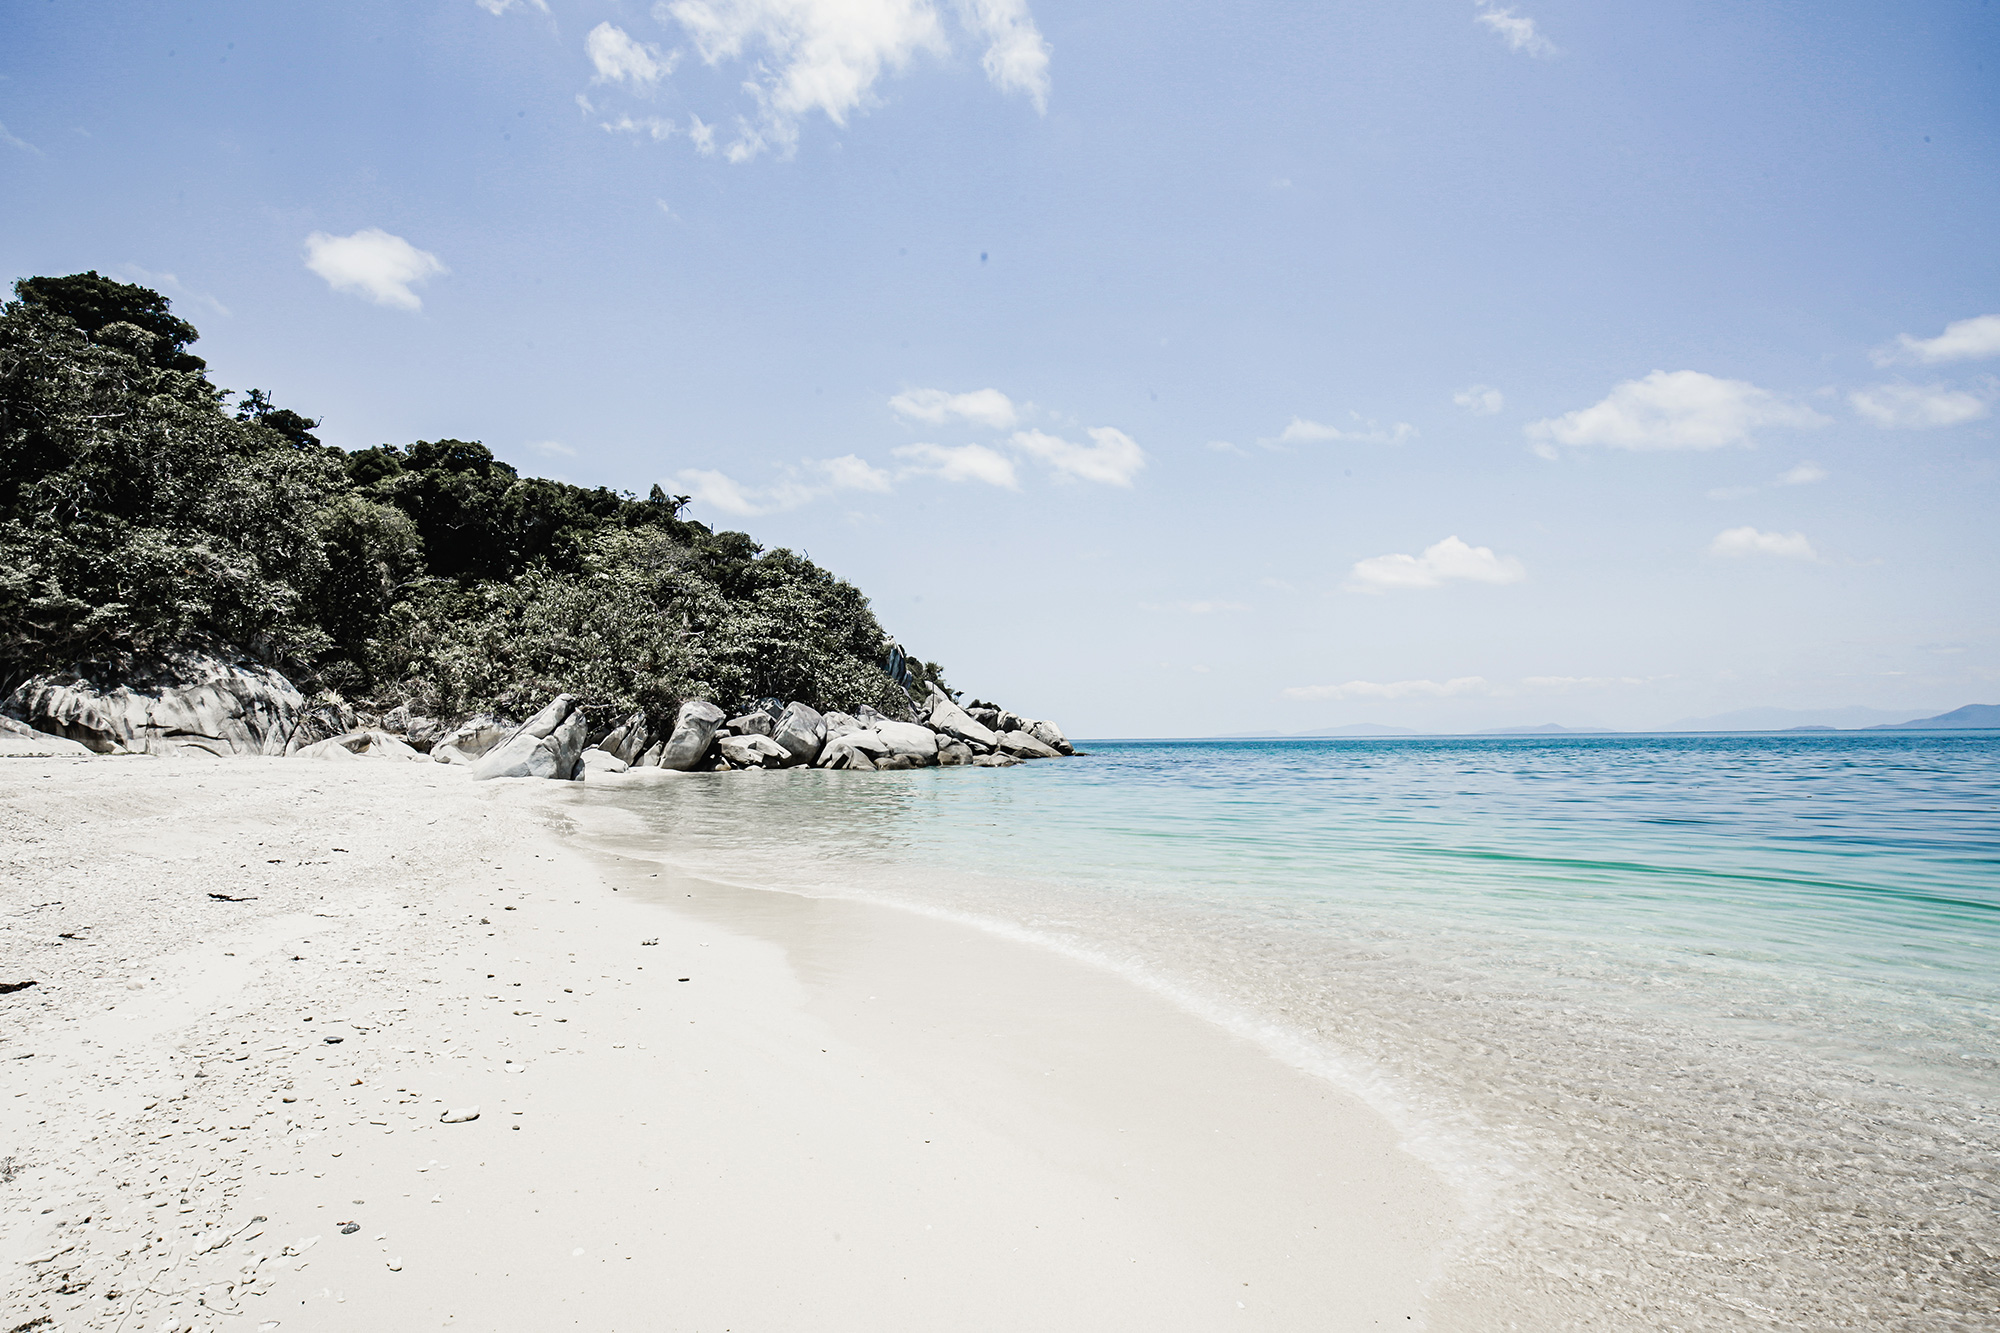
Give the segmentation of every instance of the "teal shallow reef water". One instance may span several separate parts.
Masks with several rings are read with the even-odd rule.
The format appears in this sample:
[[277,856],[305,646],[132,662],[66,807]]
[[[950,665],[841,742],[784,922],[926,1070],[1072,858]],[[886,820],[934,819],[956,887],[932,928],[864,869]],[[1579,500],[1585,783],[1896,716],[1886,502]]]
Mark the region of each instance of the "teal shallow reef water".
[[1909,734],[1093,743],[1089,757],[1004,770],[736,775],[585,794],[641,813],[647,853],[704,875],[752,886],[893,902],[1034,939],[1121,971],[1370,1099],[1465,1193],[1470,1225],[1436,1298],[1437,1323],[1450,1327],[1996,1329],[2000,1315],[2000,736]]

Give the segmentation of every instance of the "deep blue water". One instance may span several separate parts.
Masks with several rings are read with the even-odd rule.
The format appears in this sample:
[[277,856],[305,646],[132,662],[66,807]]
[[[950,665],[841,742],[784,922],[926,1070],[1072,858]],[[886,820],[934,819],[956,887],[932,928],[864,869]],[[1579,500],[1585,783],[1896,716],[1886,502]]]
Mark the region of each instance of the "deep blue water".
[[1461,1294],[1477,1308],[1576,1326],[2000,1328],[2000,736],[1990,732],[1083,743],[1089,757],[997,770],[729,775],[604,796],[642,812],[658,852],[690,869],[749,884],[894,901],[1048,942],[1131,975],[1368,1097],[1403,1126],[1412,1147],[1462,1183],[1477,1219]]

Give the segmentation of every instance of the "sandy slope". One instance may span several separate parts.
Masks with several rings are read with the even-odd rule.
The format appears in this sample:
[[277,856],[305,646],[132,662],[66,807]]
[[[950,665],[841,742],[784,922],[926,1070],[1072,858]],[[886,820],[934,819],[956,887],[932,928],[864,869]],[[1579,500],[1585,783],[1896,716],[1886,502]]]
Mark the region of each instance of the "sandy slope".
[[[679,880],[633,845],[617,858],[559,836],[576,819],[615,835],[617,811],[551,782],[473,784],[443,766],[130,759],[0,761],[0,983],[39,983],[0,997],[0,1203],[1,1326],[79,1329],[897,1330],[1421,1328],[1422,1289],[1450,1227],[1450,1200],[1371,1115],[1322,1085],[1112,977],[1026,947],[902,913]],[[475,1106],[478,1119],[445,1125],[442,1111]]]

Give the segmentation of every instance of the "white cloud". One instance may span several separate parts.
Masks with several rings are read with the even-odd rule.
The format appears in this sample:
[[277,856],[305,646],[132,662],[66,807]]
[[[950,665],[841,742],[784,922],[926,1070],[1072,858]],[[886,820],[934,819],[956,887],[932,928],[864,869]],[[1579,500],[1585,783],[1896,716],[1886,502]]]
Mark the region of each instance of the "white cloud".
[[1420,556],[1390,554],[1357,561],[1344,587],[1353,592],[1379,593],[1388,591],[1436,588],[1453,579],[1498,585],[1518,582],[1527,576],[1519,559],[1498,556],[1490,547],[1471,547],[1454,535],[1427,547]]
[[1343,429],[1295,416],[1278,438],[1283,443],[1313,443],[1339,441],[1400,444],[1417,437],[1418,431],[1410,423],[1400,422],[1385,430],[1372,420],[1363,421],[1357,414],[1355,429]]
[[1018,489],[1013,461],[987,446],[976,444],[952,447],[929,444],[915,444],[893,450],[895,456],[912,460],[915,471],[954,482],[975,481],[1008,489]]
[[1884,428],[1914,429],[1952,426],[1985,417],[1989,411],[1988,401],[1970,392],[1950,389],[1941,384],[1919,385],[1897,383],[1878,385],[1850,394],[1850,401],[1857,413]]
[[1501,9],[1482,3],[1474,21],[1486,26],[1502,38],[1510,50],[1536,57],[1550,57],[1559,53],[1558,48],[1538,32],[1532,18],[1516,14],[1512,8]]
[[1456,406],[1477,415],[1489,415],[1499,413],[1504,407],[1504,395],[1498,390],[1484,384],[1477,384],[1453,393],[1452,400]]
[[564,457],[574,457],[576,453],[575,449],[559,441],[551,440],[533,442],[530,447],[547,456]]
[[1285,698],[1312,701],[1358,699],[1396,700],[1413,697],[1450,697],[1491,693],[1484,677],[1473,676],[1441,681],[1425,679],[1381,683],[1357,680],[1337,684],[1286,688],[1281,692]]
[[1039,112],[1045,112],[1050,86],[1049,72],[1050,49],[1023,0],[960,0],[961,19],[969,30],[990,42],[981,63],[992,85],[1004,92],[1026,93]]
[[1761,531],[1750,525],[1723,531],[1713,539],[1708,548],[1710,555],[1740,557],[1755,555],[1767,555],[1811,561],[1819,558],[1808,540],[1802,533],[1783,534]]
[[663,141],[671,137],[676,128],[670,119],[654,116],[635,118],[629,115],[623,115],[618,120],[601,122],[599,127],[608,132],[617,133],[646,134],[655,142]]
[[357,293],[376,303],[414,311],[423,304],[410,285],[450,272],[435,255],[416,248],[404,239],[377,228],[366,228],[343,238],[316,231],[305,240],[307,268],[328,282],[334,290]]
[[1895,345],[1872,353],[1877,365],[1887,365],[1899,362],[1933,363],[2000,356],[2000,314],[1990,314],[1953,322],[1939,336],[1929,339],[1918,339],[1906,334],[1900,335]]
[[1830,474],[1816,462],[1804,461],[1791,468],[1777,478],[1777,485],[1799,485],[1812,484],[1826,479]]
[[998,429],[1011,428],[1018,419],[1017,409],[1007,395],[995,389],[989,388],[958,394],[936,389],[916,389],[897,394],[888,401],[891,409],[904,417],[934,425],[942,425],[954,417]]
[[687,469],[675,473],[672,486],[694,500],[732,515],[746,517],[793,509],[840,491],[888,492],[893,481],[888,473],[851,454],[828,460],[807,460],[795,466],[786,466],[775,483],[764,487],[749,486],[717,470]]
[[1654,372],[1642,379],[1622,382],[1603,400],[1593,406],[1529,424],[1524,431],[1543,446],[1536,451],[1552,458],[1554,445],[1596,445],[1633,450],[1704,450],[1734,445],[1751,446],[1755,429],[1767,426],[1809,427],[1824,424],[1825,417],[1744,381],[1723,379],[1694,371]]
[[1128,436],[1115,428],[1102,427],[1086,430],[1094,444],[1082,446],[1036,430],[1017,432],[1010,438],[1014,447],[1051,465],[1060,476],[1124,487],[1131,486],[1136,475],[1146,464],[1145,452]]
[[672,71],[678,56],[674,53],[662,55],[657,46],[641,43],[607,20],[591,30],[586,38],[586,50],[596,71],[594,83],[627,83],[637,88],[651,87]]
[[691,140],[699,153],[705,156],[712,156],[715,151],[714,133],[715,127],[702,121],[698,116],[690,115],[688,132]]
[[507,0],[475,0],[480,8],[497,17],[517,8],[525,8],[528,4],[545,15],[550,11],[546,0]]
[[886,493],[892,489],[892,478],[888,472],[874,467],[854,454],[837,457],[811,465],[824,476],[830,486],[837,490],[853,490]]
[[[758,105],[755,120],[737,117],[737,137],[724,152],[733,162],[749,161],[769,148],[788,153],[797,143],[799,121],[816,111],[843,127],[851,114],[876,102],[875,86],[885,71],[903,71],[918,54],[946,55],[949,50],[944,24],[933,0],[659,0],[654,17],[679,22],[710,66],[746,58],[753,66],[744,88]],[[1004,92],[1022,92],[1041,110],[1049,94],[1049,49],[1023,0],[958,0],[958,14],[963,28],[988,45],[981,62],[990,82]]]

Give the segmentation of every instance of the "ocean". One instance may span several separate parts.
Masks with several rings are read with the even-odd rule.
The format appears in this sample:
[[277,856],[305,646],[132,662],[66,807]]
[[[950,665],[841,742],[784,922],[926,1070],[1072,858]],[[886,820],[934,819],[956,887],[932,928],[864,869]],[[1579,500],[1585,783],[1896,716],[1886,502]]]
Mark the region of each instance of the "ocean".
[[641,815],[647,851],[692,873],[747,886],[891,902],[1030,940],[1117,971],[1367,1099],[1463,1194],[1469,1226],[1432,1307],[1437,1328],[1968,1330],[2000,1328],[2000,734],[1816,733],[1783,735],[1084,742],[1089,756],[998,771],[953,769],[886,774],[804,772],[683,781],[591,793]]

